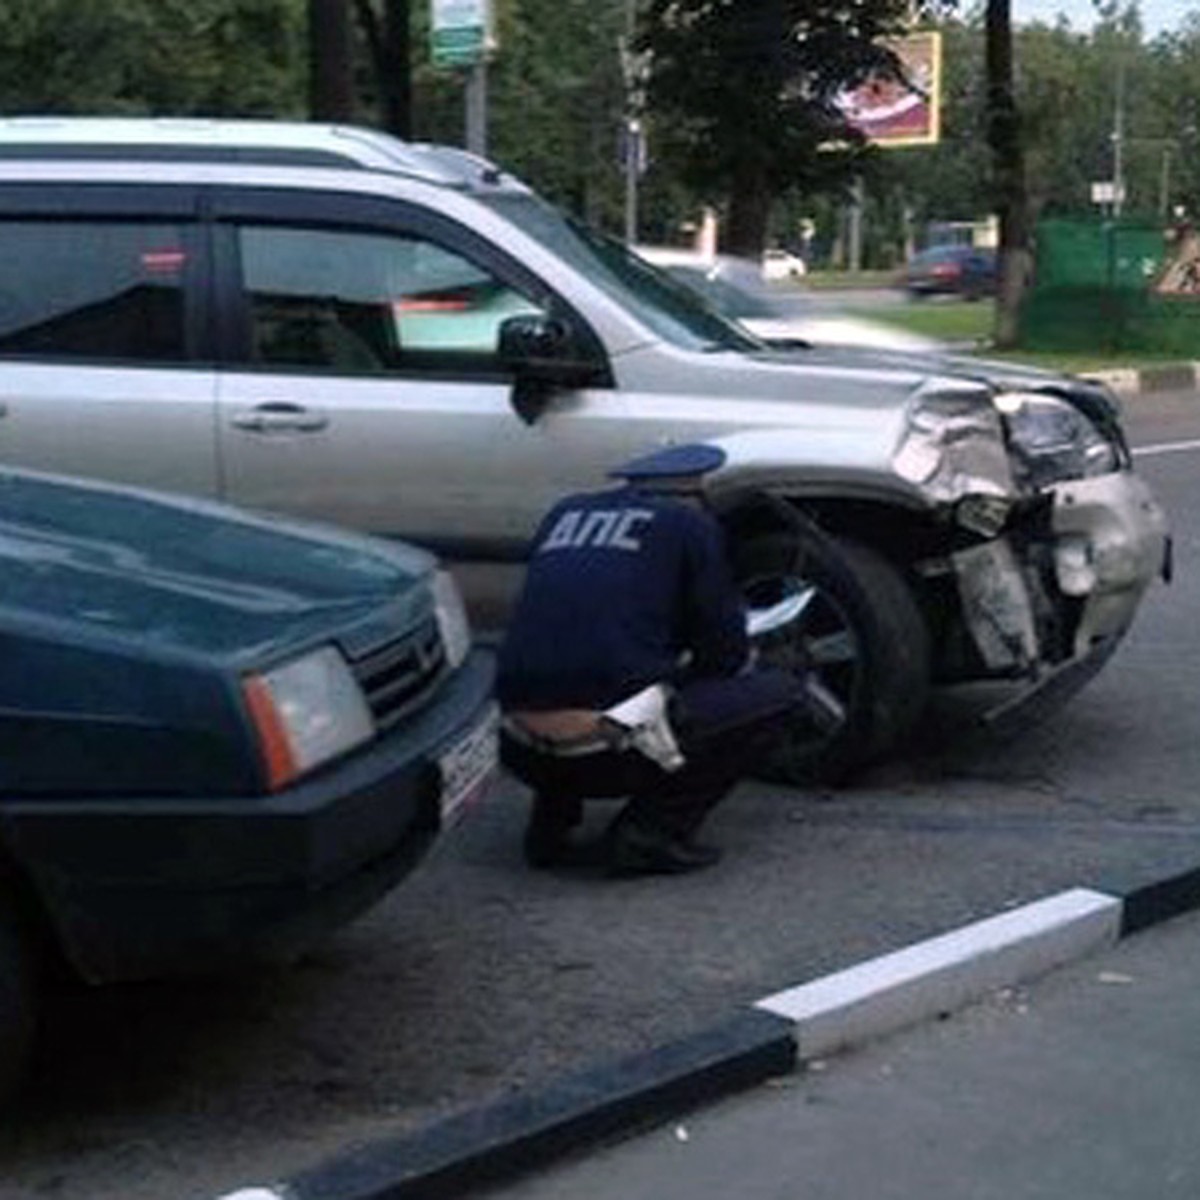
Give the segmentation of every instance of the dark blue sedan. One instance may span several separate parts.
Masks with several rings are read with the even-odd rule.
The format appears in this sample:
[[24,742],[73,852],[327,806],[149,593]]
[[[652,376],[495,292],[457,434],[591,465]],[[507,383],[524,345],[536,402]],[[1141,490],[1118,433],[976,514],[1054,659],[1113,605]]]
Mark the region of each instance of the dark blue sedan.
[[950,245],[933,246],[914,255],[906,267],[904,285],[911,296],[917,298],[939,294],[956,295],[972,301],[995,294],[998,280],[997,259],[994,250],[964,245]]

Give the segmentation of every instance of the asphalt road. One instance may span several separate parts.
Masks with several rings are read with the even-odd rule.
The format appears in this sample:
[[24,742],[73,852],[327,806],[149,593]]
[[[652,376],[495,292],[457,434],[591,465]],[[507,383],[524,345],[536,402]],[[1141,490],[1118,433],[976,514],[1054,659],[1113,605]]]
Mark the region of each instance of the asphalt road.
[[1200,1191],[1200,1144],[1195,1135],[1200,1079],[1196,1030],[1200,1015],[1200,916],[1189,914],[1025,987],[1004,989],[948,1021],[933,1021],[827,1061],[626,1142],[489,1194],[489,1200],[774,1200],[802,1196],[804,1200],[905,1200],[943,1195],[962,1200],[1184,1200]]
[[1200,668],[1195,562],[1200,534],[1200,395],[1161,395],[1130,400],[1130,427],[1137,444],[1154,448],[1140,463],[1171,512],[1176,534],[1177,581],[1150,594],[1131,637],[1100,678],[1055,718],[1007,742],[976,729],[979,694],[942,698],[910,756],[876,771],[852,790],[824,795],[750,784],[716,815],[712,829],[728,856],[717,870],[691,878],[621,881],[526,872],[518,859],[524,797],[511,785],[443,843],[423,869],[374,912],[295,968],[264,969],[240,978],[55,994],[47,1022],[48,1048],[32,1094],[0,1134],[0,1199],[206,1200],[238,1185],[275,1179],[351,1142],[415,1126],[441,1114],[706,1025],[768,992],[1081,881],[1098,884],[1108,872],[1195,862],[1200,855],[1196,689]]

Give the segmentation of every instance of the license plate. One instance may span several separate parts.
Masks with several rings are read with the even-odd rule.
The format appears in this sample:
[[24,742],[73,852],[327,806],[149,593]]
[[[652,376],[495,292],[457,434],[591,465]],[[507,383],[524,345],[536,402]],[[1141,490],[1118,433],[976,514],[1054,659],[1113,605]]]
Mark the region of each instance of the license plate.
[[442,825],[445,829],[458,820],[481,799],[496,769],[498,758],[499,713],[495,706],[490,706],[482,720],[438,759],[442,783],[440,804]]

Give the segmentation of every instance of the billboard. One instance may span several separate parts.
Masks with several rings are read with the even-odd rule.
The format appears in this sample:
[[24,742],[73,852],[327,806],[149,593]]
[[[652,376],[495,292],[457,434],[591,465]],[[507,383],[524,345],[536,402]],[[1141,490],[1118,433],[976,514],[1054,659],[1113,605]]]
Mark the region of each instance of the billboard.
[[857,87],[843,92],[837,102],[845,118],[871,142],[884,148],[936,144],[940,139],[941,76],[941,33],[924,31],[885,40],[885,44],[899,59],[905,77],[903,81],[880,76],[869,78]]

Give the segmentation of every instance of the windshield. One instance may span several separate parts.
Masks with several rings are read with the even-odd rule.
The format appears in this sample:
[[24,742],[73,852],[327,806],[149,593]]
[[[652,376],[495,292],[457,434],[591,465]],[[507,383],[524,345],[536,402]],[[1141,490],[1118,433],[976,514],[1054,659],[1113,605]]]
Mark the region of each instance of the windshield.
[[532,195],[495,193],[478,196],[480,200],[534,238],[639,317],[661,338],[686,349],[747,351],[761,349],[760,343],[714,310],[686,286],[675,281],[628,250],[622,242],[597,232]]

